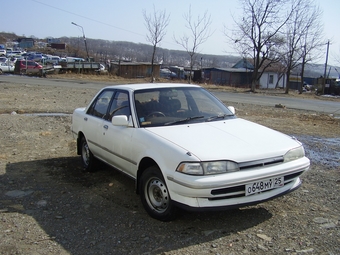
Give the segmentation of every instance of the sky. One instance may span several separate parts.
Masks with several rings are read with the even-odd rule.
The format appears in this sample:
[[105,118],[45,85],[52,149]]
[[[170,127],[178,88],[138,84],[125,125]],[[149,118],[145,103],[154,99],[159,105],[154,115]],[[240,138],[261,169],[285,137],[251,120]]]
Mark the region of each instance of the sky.
[[[147,31],[143,16],[143,10],[152,15],[154,7],[157,11],[165,11],[171,16],[166,35],[158,46],[166,49],[185,50],[182,46],[176,44],[173,37],[180,38],[185,34],[190,35],[185,25],[184,14],[188,13],[190,5],[194,20],[203,15],[206,10],[211,17],[212,21],[210,28],[213,33],[206,42],[199,47],[198,52],[203,54],[224,55],[239,55],[229,42],[223,31],[225,27],[231,29],[234,25],[234,19],[239,20],[242,16],[242,7],[238,0],[193,0],[189,1],[185,0],[158,1],[148,0],[127,0],[121,1],[105,0],[22,0],[1,1],[1,16],[2,24],[0,28],[1,32],[15,33],[19,36],[33,36],[43,39],[49,37],[82,37],[82,28],[71,24],[73,22],[83,27],[86,38],[101,39],[113,41],[125,41],[150,44],[146,39]],[[324,64],[326,60],[327,41],[330,40],[328,64],[340,66],[340,38],[338,17],[340,9],[340,0],[314,0],[323,12],[322,21],[324,28],[325,54],[318,62]]]

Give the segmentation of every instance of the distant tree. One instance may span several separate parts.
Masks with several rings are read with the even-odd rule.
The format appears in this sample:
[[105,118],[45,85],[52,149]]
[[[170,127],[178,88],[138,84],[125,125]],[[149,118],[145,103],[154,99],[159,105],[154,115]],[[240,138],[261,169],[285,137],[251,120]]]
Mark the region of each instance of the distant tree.
[[[337,65],[340,65],[340,48],[339,48],[337,53],[335,53],[333,57],[334,61],[336,61]],[[340,73],[339,76],[340,78]]]
[[301,70],[299,74],[301,81],[299,88],[300,93],[302,93],[303,83],[303,76],[305,64],[312,59],[311,52],[320,46],[322,32],[320,24],[320,10],[313,5],[313,0],[292,0],[292,9],[293,11],[291,17],[285,26],[285,43],[281,49],[283,51],[282,58],[286,68],[287,85],[284,93],[289,94],[290,80],[291,72],[299,66],[301,66]]
[[323,40],[323,27],[321,22],[321,18],[322,12],[319,7],[314,4],[313,1],[306,1],[305,6],[306,10],[305,23],[305,28],[306,26],[305,32],[301,39],[300,43],[301,55],[301,78],[300,93],[302,93],[304,72],[305,70],[305,65],[309,62],[314,61],[319,58],[320,58],[321,54],[321,48],[326,44]]
[[166,29],[169,23],[170,14],[168,16],[165,10],[161,11],[157,11],[155,10],[155,6],[153,6],[153,14],[147,14],[145,10],[143,10],[143,15],[146,27],[148,32],[146,36],[147,41],[151,43],[153,47],[151,62],[151,75],[152,77],[151,82],[155,81],[154,80],[154,64],[155,56],[158,44],[161,42],[166,34]]
[[291,16],[292,10],[287,7],[287,0],[240,0],[243,7],[243,14],[240,20],[235,21],[235,28],[230,35],[226,28],[225,31],[225,35],[232,40],[232,43],[242,56],[253,59],[254,65],[254,70],[252,74],[251,91],[255,92],[256,87],[262,75],[271,64],[279,61],[277,50],[283,42],[283,39],[280,33]]
[[174,36],[175,42],[183,47],[189,55],[190,59],[190,66],[189,83],[191,83],[193,66],[195,62],[195,58],[198,51],[199,46],[200,46],[213,34],[210,30],[211,20],[211,14],[210,16],[206,10],[202,16],[198,16],[196,20],[193,20],[191,11],[191,7],[190,5],[188,13],[184,14],[184,18],[186,22],[186,27],[189,31],[190,35],[185,34],[178,39]]

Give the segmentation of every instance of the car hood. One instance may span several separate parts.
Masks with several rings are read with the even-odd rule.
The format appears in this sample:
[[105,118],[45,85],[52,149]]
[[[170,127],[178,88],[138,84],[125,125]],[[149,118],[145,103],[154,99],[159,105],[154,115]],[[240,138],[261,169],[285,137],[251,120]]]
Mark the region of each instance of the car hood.
[[191,155],[196,156],[200,161],[215,160],[232,160],[238,162],[242,162],[252,160],[263,159],[273,157],[282,156],[291,149],[300,146],[300,143],[295,139],[281,133],[258,124],[241,119],[237,118],[220,121],[209,122],[163,127],[147,128],[150,132],[188,151]]

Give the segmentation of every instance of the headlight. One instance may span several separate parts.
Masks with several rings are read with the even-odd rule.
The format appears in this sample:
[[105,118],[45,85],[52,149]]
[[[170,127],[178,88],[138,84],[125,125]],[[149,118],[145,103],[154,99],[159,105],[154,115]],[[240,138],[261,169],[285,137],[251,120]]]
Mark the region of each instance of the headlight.
[[305,152],[303,146],[302,146],[292,149],[285,154],[284,157],[284,162],[288,162],[301,158],[305,156]]
[[238,164],[232,161],[214,161],[210,162],[194,163],[187,162],[181,163],[176,170],[176,171],[192,175],[209,175],[226,173],[230,172],[239,171],[239,167]]

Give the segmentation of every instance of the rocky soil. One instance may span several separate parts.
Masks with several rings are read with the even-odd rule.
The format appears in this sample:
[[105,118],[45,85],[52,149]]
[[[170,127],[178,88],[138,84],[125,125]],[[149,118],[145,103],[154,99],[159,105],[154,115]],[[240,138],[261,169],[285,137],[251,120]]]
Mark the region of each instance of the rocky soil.
[[[150,218],[144,210],[138,197],[135,193],[133,181],[120,173],[104,165],[96,173],[81,173],[80,168],[80,160],[75,151],[75,142],[70,133],[71,115],[74,108],[86,105],[98,90],[37,86],[21,84],[0,83],[0,230],[0,254],[196,254],[340,254],[340,120],[331,116],[282,108],[252,106],[240,103],[235,105],[238,116],[270,127],[296,137],[304,143],[307,155],[311,160],[311,168],[302,178],[304,183],[300,189],[283,197],[261,204],[234,210],[220,212],[198,213],[183,212],[177,220],[165,223]],[[40,115],[35,113],[67,113],[65,114]]]

